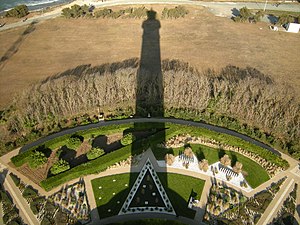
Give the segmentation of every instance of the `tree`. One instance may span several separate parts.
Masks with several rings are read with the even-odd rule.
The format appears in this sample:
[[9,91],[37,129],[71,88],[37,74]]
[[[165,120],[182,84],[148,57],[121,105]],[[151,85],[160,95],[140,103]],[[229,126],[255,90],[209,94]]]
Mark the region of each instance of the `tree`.
[[175,159],[175,158],[173,154],[166,154],[165,157],[165,162],[168,163],[166,164],[170,166],[174,163]]
[[184,155],[190,158],[194,157],[193,156],[193,152],[191,148],[190,147],[186,147],[188,148],[185,148],[184,153]]
[[220,163],[224,165],[224,166],[228,166],[231,165],[231,160],[227,154],[226,154],[220,159]]
[[80,146],[82,142],[79,136],[73,136],[67,141],[66,145],[69,149],[73,149],[75,150]]
[[236,173],[241,173],[242,171],[242,165],[243,167],[242,163],[241,163],[237,161],[234,167],[233,166],[233,171]]
[[8,17],[15,17],[20,18],[25,16],[29,14],[29,11],[27,6],[25,5],[19,5],[10,10],[6,12],[5,16]]
[[264,12],[260,10],[258,11],[257,11],[253,17],[254,22],[259,22],[264,15]]
[[46,163],[47,162],[47,158],[44,153],[43,153],[39,151],[35,151],[31,156],[31,158],[29,160],[29,166],[32,168],[36,168]]
[[62,11],[62,16],[64,16],[66,18],[71,18],[73,16],[72,11],[70,8],[64,8]]
[[135,141],[135,136],[131,133],[127,133],[129,134],[124,135],[121,140],[121,144],[124,146],[128,145]]
[[99,148],[95,147],[97,148],[92,148],[88,153],[87,151],[87,155],[86,153],[88,159],[91,160],[99,157],[104,154],[105,154],[105,151],[103,149]]
[[247,7],[244,7],[239,10],[239,15],[234,18],[234,21],[237,22],[242,22],[249,21],[250,18],[253,18],[253,16],[251,12]]
[[279,17],[277,24],[281,25],[294,22],[295,18],[293,16],[286,14],[284,14],[280,16]]
[[38,195],[37,192],[30,187],[26,187],[23,192],[22,195],[23,197],[27,199],[31,199],[37,196]]
[[199,161],[199,166],[200,170],[204,170],[202,171],[207,172],[209,166],[208,161],[209,160],[203,159],[202,159],[200,163]]
[[67,170],[70,169],[70,166],[68,162],[62,159],[58,160],[60,161],[55,162],[51,168],[50,169],[51,173],[54,175],[58,174]]

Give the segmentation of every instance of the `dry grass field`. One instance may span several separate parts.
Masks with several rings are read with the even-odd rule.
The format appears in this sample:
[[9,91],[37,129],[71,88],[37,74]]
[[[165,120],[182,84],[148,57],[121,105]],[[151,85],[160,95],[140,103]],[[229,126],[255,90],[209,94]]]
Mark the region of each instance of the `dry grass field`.
[[[57,18],[36,24],[27,35],[21,35],[28,27],[23,27],[12,30],[0,32],[0,58],[4,56],[8,59],[0,63],[0,109],[4,109],[12,100],[15,96],[30,85],[47,77],[84,64],[98,65],[140,56],[142,37],[142,20],[136,19],[71,19]],[[300,69],[299,65],[300,49],[300,36],[296,34],[269,31],[267,23],[249,24],[235,23],[229,19],[216,17],[203,8],[197,7],[188,7],[190,12],[186,18],[174,20],[175,19],[161,20],[160,38],[161,58],[178,59],[188,62],[200,70],[211,68],[218,70],[229,64],[245,67],[249,66],[254,67],[273,78],[276,82],[285,83],[294,88],[297,99],[300,95]],[[160,11],[163,6],[152,6],[153,10]]]

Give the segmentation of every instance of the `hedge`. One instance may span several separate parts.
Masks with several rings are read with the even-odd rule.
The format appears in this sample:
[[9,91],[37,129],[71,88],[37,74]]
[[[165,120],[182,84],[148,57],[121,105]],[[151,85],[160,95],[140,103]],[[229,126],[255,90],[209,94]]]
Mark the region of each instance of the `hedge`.
[[107,167],[126,159],[131,155],[134,155],[142,153],[142,151],[146,149],[148,143],[146,139],[141,140],[136,142],[138,147],[133,150],[132,145],[128,145],[118,150],[114,151],[96,159],[80,165],[69,170],[65,172],[52,177],[50,177],[40,183],[41,187],[48,191],[70,180],[81,177],[86,175],[98,173],[103,171],[107,169]]
[[17,187],[20,185],[20,178],[15,175],[11,173],[9,174],[13,181]]

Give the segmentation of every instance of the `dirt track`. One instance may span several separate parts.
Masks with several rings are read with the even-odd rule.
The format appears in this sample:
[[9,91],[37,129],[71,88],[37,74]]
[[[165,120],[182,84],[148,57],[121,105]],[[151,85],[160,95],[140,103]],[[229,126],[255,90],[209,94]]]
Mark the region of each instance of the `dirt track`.
[[[14,96],[32,84],[49,76],[83,64],[99,65],[99,64],[118,61],[133,57],[139,57],[142,38],[142,20],[128,19],[71,19],[55,18],[34,25],[34,30],[22,38],[21,43],[18,42],[26,27],[22,27],[0,33],[0,56],[4,56],[17,43],[17,48],[4,63],[0,69],[0,110],[10,103]],[[298,34],[280,33],[271,32],[265,23],[251,24],[244,24],[234,23],[230,19],[217,17],[208,12],[204,8],[190,7],[190,13],[185,19],[171,20],[161,20],[160,38],[161,58],[179,59],[187,62],[201,70],[205,70],[209,68],[219,69],[229,64],[245,67],[252,66],[273,77],[275,81],[288,84],[295,88],[296,96],[300,96],[300,69],[298,65],[298,60],[300,48],[299,42],[300,38]],[[151,6],[158,11],[164,6]]]

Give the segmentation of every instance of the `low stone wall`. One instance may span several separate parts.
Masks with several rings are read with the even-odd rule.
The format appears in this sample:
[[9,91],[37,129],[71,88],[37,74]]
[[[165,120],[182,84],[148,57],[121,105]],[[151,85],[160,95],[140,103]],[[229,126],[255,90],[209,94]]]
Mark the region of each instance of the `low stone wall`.
[[172,137],[163,145],[166,148],[178,148],[183,146],[188,143],[193,144],[201,144],[209,147],[222,149],[236,152],[241,154],[251,159],[259,164],[266,170],[270,177],[272,177],[279,173],[279,172],[283,171],[283,168],[274,164],[270,162],[258,155],[252,152],[246,150],[239,147],[233,146],[216,141],[216,140],[199,137],[188,135],[190,134],[183,134]]

